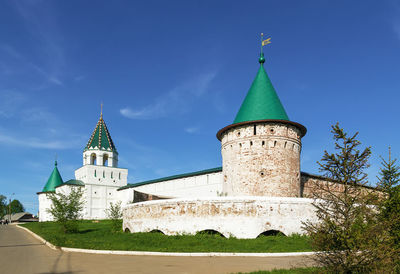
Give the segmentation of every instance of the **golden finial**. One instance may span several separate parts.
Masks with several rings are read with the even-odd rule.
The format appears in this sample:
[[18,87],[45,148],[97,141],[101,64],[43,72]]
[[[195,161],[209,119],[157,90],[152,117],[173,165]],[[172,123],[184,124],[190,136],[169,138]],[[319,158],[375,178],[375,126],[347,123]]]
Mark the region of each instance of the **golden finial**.
[[100,117],[102,118],[103,106],[103,102],[101,102],[101,113]]

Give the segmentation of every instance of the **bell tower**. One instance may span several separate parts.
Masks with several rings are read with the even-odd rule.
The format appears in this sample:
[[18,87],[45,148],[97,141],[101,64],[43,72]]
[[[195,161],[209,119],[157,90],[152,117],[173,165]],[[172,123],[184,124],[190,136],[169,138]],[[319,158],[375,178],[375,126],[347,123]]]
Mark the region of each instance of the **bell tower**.
[[117,189],[127,185],[128,170],[123,168],[118,168],[118,153],[105,122],[103,118],[103,114],[101,109],[100,117],[83,151],[83,166],[75,171],[75,178],[84,182],[85,186],[86,203],[84,213],[86,219],[99,219],[106,218],[105,211],[111,202],[115,202],[119,200]]
[[112,139],[105,122],[103,119],[102,109],[101,112],[100,117],[92,134],[83,152],[83,165],[92,165],[114,167],[118,167],[118,153]]

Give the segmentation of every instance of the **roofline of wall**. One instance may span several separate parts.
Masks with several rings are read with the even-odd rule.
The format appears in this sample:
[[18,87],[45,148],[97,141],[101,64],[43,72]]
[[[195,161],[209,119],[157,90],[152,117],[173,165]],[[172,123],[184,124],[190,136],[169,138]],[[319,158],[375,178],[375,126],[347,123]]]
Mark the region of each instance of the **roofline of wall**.
[[218,140],[221,141],[221,135],[226,131],[229,129],[239,126],[247,125],[252,124],[271,123],[276,123],[289,124],[296,127],[300,130],[301,134],[301,137],[304,137],[307,131],[306,127],[298,123],[286,120],[266,119],[264,120],[248,121],[232,124],[229,125],[219,130],[216,135]]
[[[310,178],[319,179],[331,182],[340,184],[344,184],[344,183],[330,178],[319,175],[312,174],[305,172],[301,172],[301,175],[304,175],[310,177]],[[364,185],[360,185],[358,186],[370,189],[377,190],[377,188],[372,186]]]
[[213,173],[220,172],[222,171],[222,167],[216,167],[218,168],[213,168],[199,171],[195,172],[180,174],[161,178],[150,180],[132,184],[129,184],[126,186],[121,187],[116,190],[122,190],[127,189],[144,185],[166,181],[177,179],[180,179],[195,176],[209,174]]
[[[195,176],[209,174],[213,173],[220,172],[222,171],[222,167],[216,167],[218,168],[213,168],[199,171],[195,172],[181,174],[160,178],[131,184],[118,188],[117,191],[136,187],[144,185],[156,183],[164,181],[168,181],[176,179],[180,179]],[[309,173],[301,171],[301,176],[307,176],[315,179],[319,179],[336,183],[342,184],[344,184],[340,182],[330,178],[319,175]],[[365,185],[359,185],[361,186],[370,189],[376,189],[376,187]],[[37,194],[44,193],[46,192],[41,192]]]
[[55,193],[55,191],[43,191],[45,192],[41,191],[43,192],[38,192],[36,193],[37,195],[41,194],[50,193]]
[[68,181],[54,188],[57,188],[68,185],[71,186],[77,186],[81,187],[86,185],[80,180],[76,180],[74,181],[79,181],[83,183],[81,184],[68,183]]

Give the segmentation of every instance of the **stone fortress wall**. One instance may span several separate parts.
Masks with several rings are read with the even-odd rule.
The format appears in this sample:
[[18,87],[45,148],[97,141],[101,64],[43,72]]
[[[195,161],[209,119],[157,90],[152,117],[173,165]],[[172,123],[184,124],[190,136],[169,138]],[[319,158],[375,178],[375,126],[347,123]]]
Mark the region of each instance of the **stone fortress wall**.
[[202,231],[217,231],[226,237],[247,238],[255,238],[262,234],[266,235],[281,232],[287,235],[295,233],[302,233],[302,221],[315,219],[314,209],[311,203],[313,199],[297,198],[269,197],[249,197],[244,197],[186,198],[150,201],[126,205],[123,210],[124,219],[123,228],[125,232],[148,232],[157,230],[167,235],[186,234],[195,234]]
[[301,134],[299,129],[291,124],[281,123],[253,123],[249,125],[236,126],[225,131],[221,137],[221,149],[223,164],[223,191],[230,196],[239,196],[243,195],[256,196],[279,197],[300,197],[300,163],[301,141]]

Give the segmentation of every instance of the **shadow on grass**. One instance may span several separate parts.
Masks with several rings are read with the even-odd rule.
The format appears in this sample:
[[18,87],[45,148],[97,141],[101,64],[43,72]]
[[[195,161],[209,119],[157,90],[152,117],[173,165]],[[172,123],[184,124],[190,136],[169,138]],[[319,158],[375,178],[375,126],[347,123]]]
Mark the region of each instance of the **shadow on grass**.
[[97,230],[95,229],[87,229],[83,230],[78,230],[80,231],[74,233],[78,234],[84,234],[89,233]]

